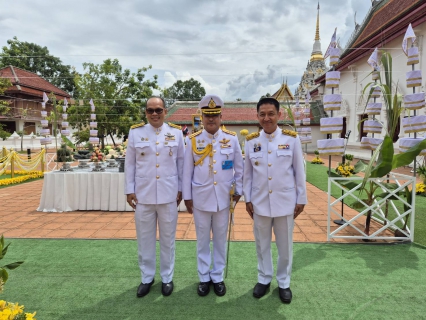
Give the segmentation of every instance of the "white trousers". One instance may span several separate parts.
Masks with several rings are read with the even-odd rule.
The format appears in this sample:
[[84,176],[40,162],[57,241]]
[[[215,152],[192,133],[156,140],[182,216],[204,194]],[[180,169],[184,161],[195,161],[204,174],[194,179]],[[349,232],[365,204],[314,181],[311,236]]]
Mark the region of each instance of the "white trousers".
[[276,277],[279,287],[284,289],[290,287],[290,280],[292,268],[293,250],[293,236],[294,220],[293,215],[271,218],[254,214],[254,233],[255,237],[258,262],[258,283],[267,284],[271,282],[273,275],[273,266],[271,250],[272,230],[274,231],[278,253],[277,270]]
[[[223,281],[223,275],[226,264],[226,253],[227,235],[229,219],[229,207],[225,209],[217,212],[212,212],[202,211],[195,208],[193,210],[194,220],[196,228],[197,242],[197,261],[199,278],[201,282],[208,282],[211,280],[215,283]],[[210,234],[211,230],[213,235],[213,256],[210,249]],[[213,257],[213,264],[212,261],[212,255]]]
[[158,219],[160,250],[160,275],[163,283],[167,283],[171,282],[173,278],[175,257],[175,239],[177,220],[177,205],[175,201],[170,203],[154,205],[142,204],[137,204],[135,212],[135,221],[138,245],[138,260],[141,273],[142,283],[150,283],[154,278],[156,270],[156,239],[157,221]]

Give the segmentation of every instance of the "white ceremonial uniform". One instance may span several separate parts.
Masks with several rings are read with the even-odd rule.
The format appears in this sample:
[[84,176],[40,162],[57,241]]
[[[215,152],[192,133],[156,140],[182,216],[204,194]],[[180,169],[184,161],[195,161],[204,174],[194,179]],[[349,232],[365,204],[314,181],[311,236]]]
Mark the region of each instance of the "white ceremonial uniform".
[[[197,251],[198,273],[201,282],[207,282],[211,280],[215,283],[223,281],[223,273],[226,262],[226,247],[230,201],[230,192],[233,180],[236,184],[236,192],[242,194],[242,183],[243,165],[242,152],[237,137],[220,129],[213,136],[204,130],[198,135],[194,134],[186,138],[186,148],[184,166],[183,189],[183,200],[193,200],[193,211],[197,237]],[[196,148],[199,152],[212,143],[212,157],[207,156],[200,164],[193,164],[202,157],[193,151],[192,142],[195,138]],[[210,241],[210,230],[213,230],[213,267],[210,271],[211,260]]]
[[125,165],[125,194],[135,193],[138,202],[136,206],[135,217],[138,245],[138,258],[141,271],[142,283],[149,283],[154,279],[156,264],[156,228],[158,219],[160,247],[160,273],[163,283],[168,283],[172,281],[174,269],[175,251],[175,238],[177,219],[177,206],[176,199],[178,192],[182,190],[182,182],[184,151],[184,143],[182,131],[164,123],[161,127],[157,128],[147,124],[130,130],[128,140]]
[[258,260],[258,282],[264,284],[270,283],[273,275],[273,269],[271,251],[272,227],[274,231],[278,250],[277,279],[280,288],[289,288],[292,264],[292,240],[294,221],[294,210],[296,204],[307,204],[306,187],[303,154],[300,139],[283,133],[278,127],[275,132],[270,135],[262,131],[252,139],[248,138],[245,144],[245,158],[243,190],[246,203],[251,202],[253,206],[254,230]]

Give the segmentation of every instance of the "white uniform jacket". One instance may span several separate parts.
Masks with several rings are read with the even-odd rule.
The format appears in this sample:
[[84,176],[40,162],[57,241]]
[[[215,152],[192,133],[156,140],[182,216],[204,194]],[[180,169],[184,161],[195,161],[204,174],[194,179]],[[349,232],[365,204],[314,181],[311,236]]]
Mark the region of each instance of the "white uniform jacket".
[[305,174],[302,148],[299,138],[283,134],[281,129],[278,128],[273,134],[269,135],[262,130],[259,136],[245,142],[245,158],[243,191],[244,189],[244,197],[246,202],[252,202],[254,213],[262,216],[275,217],[290,215],[294,213],[295,204],[307,204]]
[[[230,204],[230,192],[232,183],[235,179],[236,185],[236,190],[241,196],[242,192],[243,158],[240,146],[237,137],[219,129],[217,133],[213,135],[204,130],[198,135],[186,138],[186,146],[184,166],[183,189],[183,200],[193,200],[193,205],[196,209],[204,211],[213,212],[227,208]],[[210,162],[209,155],[203,161],[203,162],[195,166],[194,164],[201,156],[194,153],[192,149],[192,139],[195,139],[198,151],[202,151],[208,144],[212,143],[213,151],[212,166],[211,171],[209,166]]]
[[165,123],[158,129],[148,124],[130,130],[127,145],[125,165],[125,194],[135,193],[139,204],[162,204],[176,201],[177,192],[182,190],[182,183],[184,152],[184,143],[182,131]]

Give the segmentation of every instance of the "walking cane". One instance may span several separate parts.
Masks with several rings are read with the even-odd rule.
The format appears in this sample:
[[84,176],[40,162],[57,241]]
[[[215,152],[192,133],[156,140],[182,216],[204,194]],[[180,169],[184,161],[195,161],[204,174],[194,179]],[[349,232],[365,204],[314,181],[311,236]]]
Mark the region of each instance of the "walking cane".
[[230,246],[231,236],[231,230],[232,226],[234,223],[234,210],[235,206],[234,202],[233,197],[235,193],[236,182],[234,180],[231,185],[230,196],[230,215],[228,231],[228,241],[227,250],[226,263],[225,278],[227,278],[228,271],[229,255]]

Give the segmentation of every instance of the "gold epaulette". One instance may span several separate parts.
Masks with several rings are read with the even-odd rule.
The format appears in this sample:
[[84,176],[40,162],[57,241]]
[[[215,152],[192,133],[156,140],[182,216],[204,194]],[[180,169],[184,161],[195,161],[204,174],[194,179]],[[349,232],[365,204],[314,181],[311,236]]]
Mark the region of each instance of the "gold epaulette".
[[295,138],[296,136],[297,138],[297,132],[295,131],[290,130],[286,129],[283,129],[282,132],[285,135],[291,136]]
[[182,127],[178,125],[174,124],[170,122],[168,122],[168,125],[172,127],[177,129],[182,130]]
[[252,133],[246,136],[246,141],[252,140],[253,139],[259,137],[260,133],[259,135],[259,132],[256,132]]
[[200,130],[190,135],[189,136],[190,139],[202,133],[202,130]]
[[138,124],[136,124],[131,126],[131,129],[133,129],[144,126],[145,124],[146,123],[142,122]]
[[236,136],[236,132],[230,131],[226,129],[222,128],[222,131],[226,133],[231,135]]

